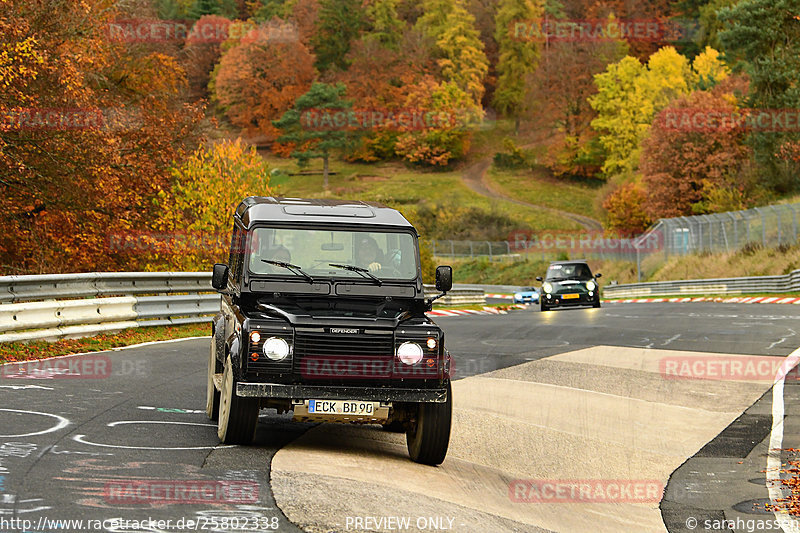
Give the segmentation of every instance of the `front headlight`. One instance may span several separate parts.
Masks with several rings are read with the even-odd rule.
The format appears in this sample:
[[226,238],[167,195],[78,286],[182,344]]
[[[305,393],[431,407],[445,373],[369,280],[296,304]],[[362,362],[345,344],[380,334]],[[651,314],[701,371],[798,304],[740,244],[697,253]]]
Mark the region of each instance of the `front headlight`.
[[597,286],[595,282],[591,280],[586,283],[586,287],[589,291],[593,291],[595,290]]
[[545,282],[542,286],[543,289],[545,293],[552,293],[553,291],[553,287],[551,283],[547,282]]
[[522,294],[520,293],[515,293],[514,297],[516,298],[514,299],[522,299]]
[[278,337],[269,337],[264,343],[264,348],[263,346],[264,353],[271,361],[280,361],[286,358],[290,352],[290,347],[286,340]]
[[397,349],[396,353],[398,358],[402,362],[407,365],[413,365],[421,361],[423,354],[423,350],[421,346],[414,342],[403,342]]

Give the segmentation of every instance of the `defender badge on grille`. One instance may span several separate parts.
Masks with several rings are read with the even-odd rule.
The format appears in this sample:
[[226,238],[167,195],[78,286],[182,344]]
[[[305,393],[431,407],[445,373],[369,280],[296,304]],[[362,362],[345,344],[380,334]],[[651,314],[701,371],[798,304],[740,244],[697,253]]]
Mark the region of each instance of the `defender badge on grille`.
[[358,329],[338,328],[330,328],[330,333],[333,334],[358,334]]

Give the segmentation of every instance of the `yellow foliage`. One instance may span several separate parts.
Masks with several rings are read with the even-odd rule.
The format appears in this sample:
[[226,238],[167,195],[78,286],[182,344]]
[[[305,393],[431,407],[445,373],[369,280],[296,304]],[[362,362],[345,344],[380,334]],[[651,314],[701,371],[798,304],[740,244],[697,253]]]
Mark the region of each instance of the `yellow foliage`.
[[718,82],[727,78],[731,71],[720,57],[720,53],[716,50],[707,46],[705,50],[695,58],[692,65],[693,77],[693,82],[696,86],[712,82]]
[[179,167],[173,170],[174,186],[170,192],[160,191],[158,203],[163,212],[155,230],[180,237],[170,241],[170,250],[153,258],[156,263],[166,263],[172,269],[197,270],[207,269],[215,262],[225,261],[228,250],[233,212],[242,199],[248,196],[268,196],[272,194],[269,184],[269,166],[254,149],[238,140],[217,143],[208,149],[201,148]]

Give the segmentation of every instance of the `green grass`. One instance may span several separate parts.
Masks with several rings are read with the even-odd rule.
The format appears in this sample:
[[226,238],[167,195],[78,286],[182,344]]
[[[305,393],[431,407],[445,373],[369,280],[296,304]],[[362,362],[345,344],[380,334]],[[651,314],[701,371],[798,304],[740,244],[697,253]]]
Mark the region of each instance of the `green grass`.
[[493,167],[489,171],[489,179],[497,189],[512,197],[531,203],[591,217],[598,218],[597,205],[597,197],[600,183],[586,183],[573,180],[552,178],[545,176],[545,170],[503,170]]
[[133,328],[124,330],[114,334],[103,334],[92,337],[76,339],[66,339],[50,342],[46,341],[16,342],[0,344],[0,363],[37,359],[78,353],[108,350],[114,348],[148,342],[190,337],[210,335],[210,324],[189,324],[191,325]]
[[[464,185],[461,179],[462,170],[434,171],[416,170],[396,162],[365,164],[333,161],[330,168],[338,174],[329,177],[329,194],[323,193],[323,178],[321,174],[283,177],[274,185],[278,186],[277,194],[300,197],[323,197],[382,202],[398,209],[413,221],[416,208],[422,204],[447,208],[475,208],[505,217],[512,221],[515,229],[534,229],[567,230],[580,229],[574,221],[533,208],[526,208],[508,201],[497,201],[477,194]],[[275,168],[296,172],[294,161],[265,155],[268,162]],[[508,235],[497,235],[495,240],[504,240]],[[319,170],[319,161],[310,168]],[[432,236],[436,238],[447,238],[447,236]]]

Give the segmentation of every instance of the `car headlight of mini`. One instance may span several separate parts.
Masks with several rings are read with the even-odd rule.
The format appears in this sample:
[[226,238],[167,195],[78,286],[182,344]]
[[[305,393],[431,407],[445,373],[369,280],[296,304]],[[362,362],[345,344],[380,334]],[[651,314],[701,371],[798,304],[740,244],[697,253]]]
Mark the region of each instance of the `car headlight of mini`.
[[276,337],[269,337],[264,343],[264,348],[263,346],[264,354],[271,360],[276,361],[280,361],[286,358],[290,352],[290,347],[287,341],[282,338]]
[[545,293],[552,293],[553,291],[553,287],[551,283],[547,282],[545,282],[542,287]]
[[586,283],[586,288],[590,291],[594,291],[597,287],[596,283],[593,281],[591,280]]
[[423,350],[421,346],[414,342],[404,342],[398,346],[396,353],[401,362],[408,365],[413,365],[422,360],[423,354]]

